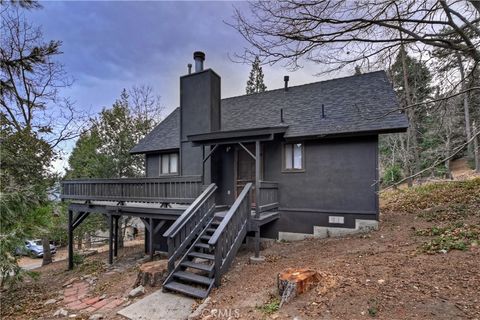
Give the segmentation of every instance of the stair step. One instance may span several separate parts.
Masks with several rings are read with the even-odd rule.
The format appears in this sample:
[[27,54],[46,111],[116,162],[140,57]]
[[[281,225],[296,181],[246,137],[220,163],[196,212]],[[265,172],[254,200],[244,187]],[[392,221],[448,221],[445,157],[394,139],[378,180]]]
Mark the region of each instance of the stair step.
[[211,236],[209,235],[203,235],[199,238],[208,242],[211,238]]
[[207,227],[206,232],[214,233],[216,230],[215,228],[208,228]]
[[182,271],[178,271],[173,274],[173,276],[180,279],[189,281],[209,286],[213,281],[213,279],[200,275],[189,272]]
[[193,257],[200,258],[204,259],[213,260],[215,259],[214,255],[210,254],[208,254],[197,252],[189,252],[188,255]]
[[195,247],[197,247],[205,249],[211,250],[211,248],[208,244],[202,243],[197,243],[196,242]]
[[216,226],[220,225],[221,221],[222,220],[214,220],[209,224],[212,226]]
[[208,291],[203,289],[201,289],[188,285],[180,283],[175,281],[171,281],[164,285],[164,288],[175,291],[180,292],[187,295],[202,299],[206,298],[208,295]]
[[190,261],[182,261],[180,265],[182,266],[200,270],[209,272],[213,271],[214,265],[212,264],[210,265],[197,263]]

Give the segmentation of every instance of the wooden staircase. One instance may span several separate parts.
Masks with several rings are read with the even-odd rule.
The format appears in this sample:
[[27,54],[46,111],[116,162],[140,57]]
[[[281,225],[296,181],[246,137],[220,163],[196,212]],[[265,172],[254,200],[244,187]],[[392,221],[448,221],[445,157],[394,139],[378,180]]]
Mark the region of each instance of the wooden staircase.
[[219,217],[214,217],[206,227],[202,231],[190,247],[175,269],[166,280],[163,289],[179,292],[192,297],[203,299],[207,297],[215,283],[214,273],[215,261],[215,248],[211,247],[208,243],[220,224],[223,218]]
[[221,214],[215,214],[214,192],[216,188],[215,184],[210,185],[174,223],[164,234],[167,239],[169,258],[168,264],[169,274],[163,285],[163,290],[178,292],[190,296],[202,299],[207,297],[213,287],[220,285],[222,275],[226,273],[234,259],[239,248],[245,237],[249,227],[251,218],[250,192],[253,184],[249,183],[244,188],[232,206],[225,212]]

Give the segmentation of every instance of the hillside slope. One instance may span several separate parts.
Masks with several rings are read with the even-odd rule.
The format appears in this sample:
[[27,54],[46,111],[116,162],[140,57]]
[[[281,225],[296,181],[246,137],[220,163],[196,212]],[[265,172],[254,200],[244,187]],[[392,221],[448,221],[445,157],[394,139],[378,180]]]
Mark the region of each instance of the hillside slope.
[[[480,250],[478,245],[480,220],[480,178],[468,181],[436,183],[417,187],[404,191],[394,191],[382,195],[381,222],[379,231],[368,234],[342,238],[314,239],[289,243],[278,243],[262,252],[267,258],[266,263],[259,265],[248,265],[249,252],[245,252],[236,260],[236,264],[226,276],[221,287],[214,292],[209,309],[225,309],[237,311],[242,319],[323,319],[363,319],[373,317],[380,319],[472,319],[480,317],[480,297],[478,293],[480,286]],[[287,267],[305,267],[317,269],[322,274],[322,282],[317,288],[279,309],[276,294],[276,274]]]

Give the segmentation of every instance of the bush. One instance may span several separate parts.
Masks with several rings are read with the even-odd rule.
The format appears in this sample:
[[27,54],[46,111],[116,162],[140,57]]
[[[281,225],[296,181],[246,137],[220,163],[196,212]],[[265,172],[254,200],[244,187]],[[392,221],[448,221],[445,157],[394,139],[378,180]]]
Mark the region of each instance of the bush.
[[85,259],[86,258],[82,255],[77,253],[74,253],[73,256],[73,261],[74,265],[78,265],[83,264],[83,263]]
[[385,168],[382,179],[383,184],[387,186],[391,185],[395,183],[396,183],[402,179],[402,170],[400,166],[401,165],[395,164]]

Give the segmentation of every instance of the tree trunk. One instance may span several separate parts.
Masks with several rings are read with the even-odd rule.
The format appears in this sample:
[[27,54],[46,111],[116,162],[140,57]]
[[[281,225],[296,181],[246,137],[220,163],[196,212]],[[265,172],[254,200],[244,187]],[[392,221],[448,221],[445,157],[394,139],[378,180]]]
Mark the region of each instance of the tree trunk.
[[78,239],[77,245],[77,249],[80,250],[82,249],[83,236],[79,236]]
[[[445,163],[446,174],[446,178],[451,180],[453,177],[451,171],[451,159],[448,159]],[[451,141],[450,136],[447,132],[447,138],[446,147],[447,151],[446,154],[447,158],[450,154],[451,150]]]
[[[466,92],[464,93],[463,94],[463,103],[464,111],[465,125],[466,141],[470,141],[472,135],[471,134],[470,119],[469,104],[468,93]],[[464,90],[466,89],[465,76],[465,72],[463,64],[461,57],[461,55],[457,53],[456,55],[461,77],[461,89]],[[467,145],[468,154],[469,158],[473,156],[473,143],[471,142]]]
[[[417,121],[415,112],[415,108],[411,106],[412,102],[410,88],[408,80],[408,75],[406,67],[406,52],[402,43],[401,48],[401,58],[403,74],[404,89],[405,93],[405,98],[407,106],[407,114],[410,124],[410,125],[407,131],[407,134],[409,138],[407,144],[407,152],[412,152],[414,162],[413,167],[409,164],[410,169],[409,171],[410,175],[419,171],[420,171],[420,159],[418,147],[417,126]],[[408,179],[408,185],[411,186],[413,185],[412,179]]]
[[320,281],[320,275],[314,270],[303,268],[304,269],[287,268],[278,274],[277,279],[277,286],[279,294],[282,298],[281,301],[280,306],[288,302],[295,297],[309,290],[314,286]]
[[52,256],[50,248],[50,243],[48,238],[46,237],[45,237],[43,238],[42,239],[43,253],[43,257],[42,266],[52,263]]
[[92,246],[92,237],[90,233],[87,233],[86,236],[86,248],[90,249]]
[[478,131],[477,125],[475,121],[473,121],[473,130],[474,134],[476,134],[475,138],[473,140],[473,144],[475,164],[475,169],[477,173],[480,173],[480,151]]
[[139,272],[137,278],[135,282],[134,287],[136,287],[140,285],[145,286],[153,286],[151,287],[159,286],[162,284],[168,274],[168,267],[167,269],[168,261],[166,260],[161,260],[157,261],[149,262],[142,264],[139,268]]

